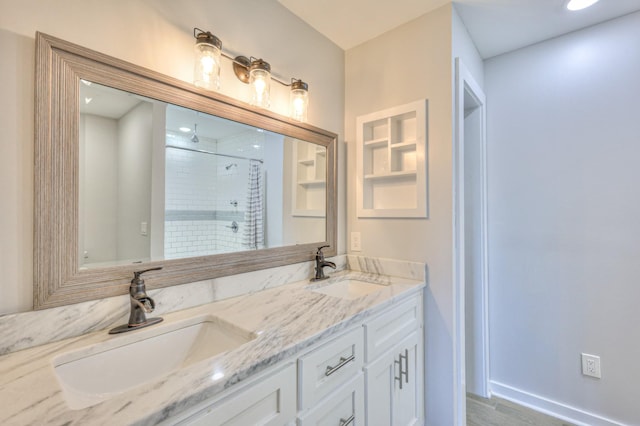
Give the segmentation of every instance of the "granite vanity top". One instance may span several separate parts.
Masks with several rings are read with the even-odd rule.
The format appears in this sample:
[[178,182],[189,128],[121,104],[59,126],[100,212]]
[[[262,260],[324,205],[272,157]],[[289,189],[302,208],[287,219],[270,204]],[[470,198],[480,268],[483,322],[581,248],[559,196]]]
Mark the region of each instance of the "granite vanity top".
[[[310,291],[311,284],[307,281],[301,281],[164,315],[164,324],[177,322],[197,316],[212,315],[257,335],[255,339],[235,349],[175,371],[155,381],[149,382],[84,409],[74,410],[70,409],[55,376],[52,359],[61,354],[116,339],[128,338],[144,330],[112,336],[104,330],[0,356],[0,425],[98,425],[155,424],[169,418],[251,376],[295,355],[318,341],[341,331],[416,293],[424,286],[423,282],[410,279],[348,271],[336,273],[327,283],[345,277],[384,284],[383,290],[352,300],[341,299]],[[144,359],[131,361],[145,363]]]

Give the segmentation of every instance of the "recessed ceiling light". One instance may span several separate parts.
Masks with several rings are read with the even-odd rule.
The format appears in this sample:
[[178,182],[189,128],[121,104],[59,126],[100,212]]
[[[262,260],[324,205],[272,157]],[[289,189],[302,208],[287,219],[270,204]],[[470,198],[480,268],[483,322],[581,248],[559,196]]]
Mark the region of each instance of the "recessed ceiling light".
[[90,97],[85,97],[85,104],[88,104],[94,99]]
[[570,0],[567,4],[567,9],[574,11],[581,10],[591,6],[597,2],[599,0]]
[[180,127],[179,130],[186,133],[187,132],[191,132],[191,129],[187,127]]

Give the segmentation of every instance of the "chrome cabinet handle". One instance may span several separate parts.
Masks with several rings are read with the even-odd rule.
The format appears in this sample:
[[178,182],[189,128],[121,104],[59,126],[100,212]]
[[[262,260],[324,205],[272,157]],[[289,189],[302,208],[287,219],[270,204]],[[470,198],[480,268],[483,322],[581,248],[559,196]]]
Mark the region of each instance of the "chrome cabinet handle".
[[347,364],[355,359],[355,358],[354,354],[346,358],[342,357],[340,357],[340,363],[333,367],[332,366],[328,366],[326,367],[325,376],[329,376]]
[[404,373],[405,377],[405,383],[407,383],[408,385],[409,379],[409,372],[408,353],[408,349],[405,349],[405,353],[404,357],[405,363],[405,369]]
[[403,386],[402,379],[402,365],[401,358],[397,359],[399,360],[394,360],[394,364],[399,366],[398,367],[399,375],[396,377],[394,377],[395,380],[399,382],[399,388],[401,391]]
[[340,418],[340,421],[339,426],[347,426],[353,423],[355,419],[355,417],[353,413],[350,417],[345,420],[345,419]]
[[[399,382],[399,389],[402,390],[403,386],[403,382],[402,378],[405,377],[405,383],[408,383],[408,371],[409,367],[408,360],[408,349],[406,349],[404,354],[400,353],[398,360],[394,360],[394,362],[398,367],[399,372],[398,377],[393,378]],[[406,369],[403,368],[403,358],[405,362],[404,362]]]

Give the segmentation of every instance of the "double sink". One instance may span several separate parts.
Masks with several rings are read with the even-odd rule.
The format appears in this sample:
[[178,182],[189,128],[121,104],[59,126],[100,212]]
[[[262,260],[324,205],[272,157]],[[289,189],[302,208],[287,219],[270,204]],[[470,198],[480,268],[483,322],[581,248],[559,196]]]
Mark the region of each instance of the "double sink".
[[[55,375],[61,387],[68,407],[75,410],[86,408],[111,398],[145,383],[157,380],[174,371],[238,348],[256,338],[257,334],[239,327],[212,315],[201,315],[189,319],[161,324],[118,336],[103,342],[61,354],[52,359]],[[347,300],[352,300],[383,290],[385,285],[344,277],[335,277],[324,283],[316,283],[306,287],[307,291]]]

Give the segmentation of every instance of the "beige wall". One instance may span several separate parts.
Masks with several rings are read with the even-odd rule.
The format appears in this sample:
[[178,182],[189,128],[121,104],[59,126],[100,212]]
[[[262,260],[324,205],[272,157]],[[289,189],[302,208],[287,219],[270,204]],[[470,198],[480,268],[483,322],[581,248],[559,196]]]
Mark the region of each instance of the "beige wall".
[[[346,52],[346,115],[345,130],[348,143],[348,237],[351,231],[361,231],[362,255],[424,262],[428,264],[428,286],[425,307],[426,341],[426,390],[427,424],[453,424],[453,392],[452,341],[453,337],[452,234],[452,50],[452,8],[447,5]],[[428,185],[429,219],[360,219],[356,217],[355,158],[356,116],[425,98],[428,99]]]
[[[235,53],[262,57],[271,63],[274,72],[284,78],[297,77],[304,79],[310,86],[309,123],[342,135],[344,115],[344,52],[281,6],[277,2],[220,0],[216,1],[134,0],[109,2],[92,0],[61,0],[53,2],[0,0],[0,47],[3,57],[0,63],[0,125],[4,132],[0,142],[0,273],[0,314],[30,310],[32,305],[33,173],[34,35],[37,30],[186,81],[192,81],[193,55],[193,26],[209,30],[221,38],[225,50]],[[228,61],[222,71],[223,93],[243,100],[247,98],[247,87],[234,78]],[[274,84],[272,110],[286,115],[288,103],[288,89]],[[340,218],[344,217],[344,191],[340,191],[341,203]],[[339,167],[339,186],[344,187],[343,167]],[[340,219],[339,241],[343,240],[344,220]],[[338,251],[345,252],[341,243]]]

